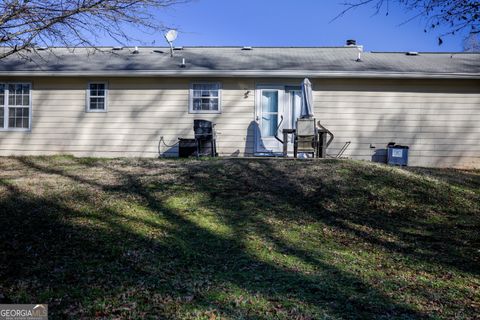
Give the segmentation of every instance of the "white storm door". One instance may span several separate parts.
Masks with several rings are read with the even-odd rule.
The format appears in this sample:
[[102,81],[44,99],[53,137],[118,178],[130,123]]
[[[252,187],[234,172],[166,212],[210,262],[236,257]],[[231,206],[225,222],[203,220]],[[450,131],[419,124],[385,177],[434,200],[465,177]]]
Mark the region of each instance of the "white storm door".
[[256,144],[255,152],[259,154],[280,154],[283,150],[283,146],[275,137],[276,134],[282,140],[282,130],[285,119],[282,121],[283,116],[284,118],[285,94],[284,86],[258,86],[256,93],[256,122],[258,127],[256,131]]

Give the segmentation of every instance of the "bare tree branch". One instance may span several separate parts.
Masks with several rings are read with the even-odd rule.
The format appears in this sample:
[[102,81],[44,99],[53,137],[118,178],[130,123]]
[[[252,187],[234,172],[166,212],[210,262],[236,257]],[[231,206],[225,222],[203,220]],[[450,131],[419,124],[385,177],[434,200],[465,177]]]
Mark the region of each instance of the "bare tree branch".
[[418,18],[424,18],[426,22],[425,31],[432,30],[436,30],[443,26],[448,30],[439,34],[439,45],[443,42],[442,38],[449,35],[453,35],[459,32],[467,31],[472,34],[480,34],[480,0],[355,0],[357,1],[341,3],[346,8],[340,12],[332,21],[338,19],[353,10],[363,6],[372,6],[376,15],[384,11],[388,16],[391,3],[395,3],[405,8],[406,11],[414,13],[412,17],[403,23],[407,23]]
[[3,50],[0,54],[0,59],[36,46],[48,46],[60,44],[72,47],[83,45],[95,46],[95,40],[102,36],[106,36],[121,44],[131,41],[133,38],[125,32],[126,26],[133,26],[145,32],[154,32],[167,29],[162,23],[156,20],[154,15],[155,9],[164,9],[168,7],[190,1],[188,0],[1,0],[0,5],[0,46]]
[[480,34],[476,33],[478,34],[469,34],[465,39],[463,45],[463,50],[466,52],[480,52]]

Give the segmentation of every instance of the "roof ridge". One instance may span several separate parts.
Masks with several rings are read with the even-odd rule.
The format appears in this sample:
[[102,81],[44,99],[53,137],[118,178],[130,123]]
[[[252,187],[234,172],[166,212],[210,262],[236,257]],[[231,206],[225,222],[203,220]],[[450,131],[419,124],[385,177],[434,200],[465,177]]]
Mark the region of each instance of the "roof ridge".
[[[59,46],[50,46],[45,48],[52,49],[64,49],[68,50],[87,49],[112,49],[117,47],[121,47],[127,49],[132,49],[136,47],[140,49],[169,49],[169,47],[165,45],[165,46],[111,46],[105,45],[107,46],[79,46],[75,47]],[[291,50],[300,49],[355,49],[360,46],[253,46],[249,45],[247,46],[253,49],[293,49]],[[240,49],[246,47],[247,45],[243,46],[189,46],[184,45],[180,46],[176,46],[185,49]],[[480,52],[445,51],[414,51],[420,54],[459,54],[478,55]],[[395,51],[375,51],[373,50],[369,51],[365,50],[364,53],[400,54],[404,54],[413,51],[415,50]],[[5,47],[0,46],[0,49]]]

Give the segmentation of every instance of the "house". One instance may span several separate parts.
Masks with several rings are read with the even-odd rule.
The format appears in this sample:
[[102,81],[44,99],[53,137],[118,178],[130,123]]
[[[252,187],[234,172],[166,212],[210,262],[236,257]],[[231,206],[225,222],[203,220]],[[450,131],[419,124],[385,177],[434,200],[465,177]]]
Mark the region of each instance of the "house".
[[217,150],[220,156],[247,156],[276,154],[281,152],[281,144],[273,137],[282,118],[282,127],[292,126],[299,111],[301,81],[307,76],[313,84],[315,118],[335,134],[335,139],[326,152],[331,156],[341,155],[348,158],[378,161],[384,157],[385,147],[391,141],[410,146],[410,165],[431,166],[480,167],[480,53],[363,52],[361,45],[339,47],[175,47],[173,58],[168,48],[151,47],[129,48],[39,48],[0,60],[0,155],[27,155],[72,154],[77,156],[116,157],[139,157],[176,156],[178,151],[175,144],[179,137],[193,137],[193,119],[211,120],[217,125]]

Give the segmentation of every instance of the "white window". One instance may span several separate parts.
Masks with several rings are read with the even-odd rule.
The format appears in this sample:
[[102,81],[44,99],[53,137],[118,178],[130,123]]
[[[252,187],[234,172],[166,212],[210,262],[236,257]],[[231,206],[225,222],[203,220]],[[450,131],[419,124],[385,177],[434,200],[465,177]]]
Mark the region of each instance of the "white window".
[[221,113],[221,87],[220,83],[192,83],[190,91],[190,100],[189,113]]
[[0,130],[17,131],[25,131],[30,130],[31,122],[31,83],[2,83],[0,86]]
[[107,112],[107,90],[108,90],[106,82],[93,82],[88,84],[87,93],[87,107],[86,112]]

